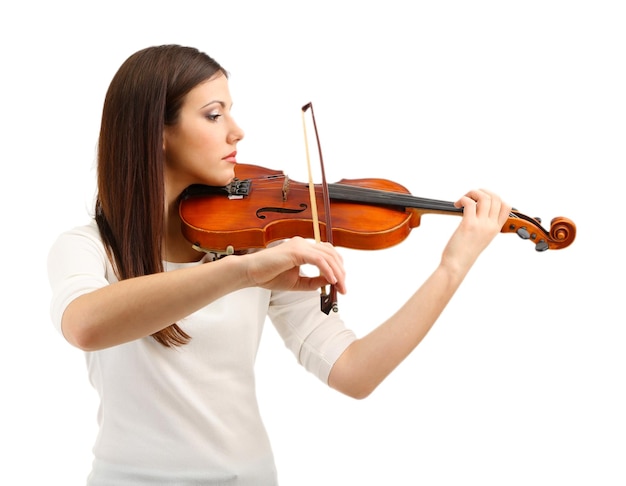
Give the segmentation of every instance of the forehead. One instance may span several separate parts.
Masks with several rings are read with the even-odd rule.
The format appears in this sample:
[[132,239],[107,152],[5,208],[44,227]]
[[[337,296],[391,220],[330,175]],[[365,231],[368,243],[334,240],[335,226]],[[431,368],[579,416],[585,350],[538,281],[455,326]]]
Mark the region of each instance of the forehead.
[[185,105],[198,109],[212,103],[219,103],[226,106],[231,106],[231,98],[228,85],[228,78],[221,73],[195,86],[187,95],[185,99]]

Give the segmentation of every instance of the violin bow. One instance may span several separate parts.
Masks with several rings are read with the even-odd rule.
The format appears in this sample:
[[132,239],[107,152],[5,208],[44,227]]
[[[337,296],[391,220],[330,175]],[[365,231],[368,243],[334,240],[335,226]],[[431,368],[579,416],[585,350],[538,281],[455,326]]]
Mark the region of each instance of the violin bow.
[[[311,166],[308,144],[308,140],[305,115],[306,111],[310,110],[317,144],[321,169],[322,187],[322,192],[324,201],[326,234],[326,241],[332,244],[332,227],[330,207],[330,200],[328,188],[326,180],[322,152],[312,104],[311,101],[302,107],[302,116],[307,164],[308,173],[309,193],[311,205],[314,236],[316,243],[321,243],[319,227],[319,219],[317,209],[317,204]],[[338,312],[337,299],[337,292],[335,286],[331,284],[329,293],[324,285],[321,289],[320,304],[321,311],[328,315],[331,310]]]

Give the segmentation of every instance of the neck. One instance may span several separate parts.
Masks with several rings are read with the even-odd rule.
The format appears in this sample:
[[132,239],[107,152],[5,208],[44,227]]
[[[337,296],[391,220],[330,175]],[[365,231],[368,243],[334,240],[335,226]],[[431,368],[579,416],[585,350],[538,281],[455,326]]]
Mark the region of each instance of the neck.
[[189,241],[183,235],[181,231],[181,221],[178,206],[178,201],[168,204],[166,211],[165,231],[163,248],[164,253],[163,257],[166,261],[180,263],[198,261],[203,257],[203,254],[194,249]]

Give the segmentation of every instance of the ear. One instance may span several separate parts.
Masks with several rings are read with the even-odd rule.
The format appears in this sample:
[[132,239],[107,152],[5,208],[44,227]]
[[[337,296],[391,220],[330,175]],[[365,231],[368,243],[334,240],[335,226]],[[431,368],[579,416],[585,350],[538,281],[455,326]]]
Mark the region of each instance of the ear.
[[167,143],[169,131],[168,128],[170,127],[166,127],[163,129],[162,138],[162,148],[164,152],[167,150]]

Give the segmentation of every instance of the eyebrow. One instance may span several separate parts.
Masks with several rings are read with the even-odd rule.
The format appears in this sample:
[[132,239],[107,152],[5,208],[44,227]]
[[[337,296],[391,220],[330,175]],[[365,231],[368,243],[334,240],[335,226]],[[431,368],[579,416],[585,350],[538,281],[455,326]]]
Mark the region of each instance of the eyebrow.
[[202,109],[206,107],[216,103],[220,105],[223,108],[227,107],[226,106],[224,102],[219,100],[213,100],[200,107],[200,109]]

